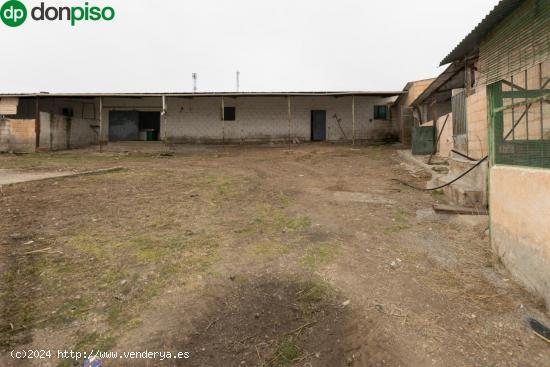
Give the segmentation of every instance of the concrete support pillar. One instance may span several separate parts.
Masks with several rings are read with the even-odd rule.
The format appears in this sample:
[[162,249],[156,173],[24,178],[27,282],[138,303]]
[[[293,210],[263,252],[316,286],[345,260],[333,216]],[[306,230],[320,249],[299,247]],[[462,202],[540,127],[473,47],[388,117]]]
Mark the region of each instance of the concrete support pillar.
[[162,125],[163,123],[162,130],[162,140],[164,144],[167,144],[167,100],[165,95],[163,95],[162,98],[162,113],[161,111],[162,119]]
[[289,150],[292,142],[291,133],[291,97],[289,96],[287,96],[287,109],[288,127],[288,132]]
[[103,106],[103,97],[99,97],[99,151],[101,152],[103,151],[104,135]]
[[352,145],[355,145],[355,135],[356,137],[355,128],[355,97],[353,94],[352,99]]
[[36,138],[35,147],[35,151],[39,151],[40,141],[40,133],[41,129],[40,122],[39,98],[37,95],[35,98],[35,132]]
[[222,144],[226,145],[225,144],[225,111],[224,98],[222,95],[221,100],[221,107],[222,125]]

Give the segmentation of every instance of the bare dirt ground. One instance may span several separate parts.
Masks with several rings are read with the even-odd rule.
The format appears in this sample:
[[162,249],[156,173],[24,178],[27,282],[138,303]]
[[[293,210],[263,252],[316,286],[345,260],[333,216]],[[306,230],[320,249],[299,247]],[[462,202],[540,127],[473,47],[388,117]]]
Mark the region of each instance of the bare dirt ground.
[[550,347],[526,329],[523,318],[531,314],[548,323],[544,305],[517,285],[492,256],[484,222],[467,222],[423,215],[442,195],[415,191],[390,180],[395,177],[419,184],[428,179],[417,173],[412,175],[397,161],[395,148],[388,146],[350,148],[331,145],[306,145],[287,148],[261,147],[235,147],[181,150],[173,156],[78,151],[17,156],[0,155],[0,167],[8,169],[81,171],[119,166],[124,170],[105,174],[54,179],[3,186],[0,193],[0,267],[1,273],[0,366],[72,366],[80,363],[70,359],[10,359],[10,350],[20,349],[189,352],[189,359],[152,360],[102,359],[107,366],[550,366]]

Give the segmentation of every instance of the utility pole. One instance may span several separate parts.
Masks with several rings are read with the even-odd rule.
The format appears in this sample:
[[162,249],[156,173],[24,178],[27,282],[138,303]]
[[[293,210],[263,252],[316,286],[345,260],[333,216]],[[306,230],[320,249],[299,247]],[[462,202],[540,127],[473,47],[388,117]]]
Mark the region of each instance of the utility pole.
[[192,73],[193,85],[193,93],[196,93],[197,91],[197,73]]
[[[100,96],[99,99],[99,149],[100,153],[103,152],[103,136],[104,132],[103,111],[103,97]],[[51,141],[50,139],[50,143],[51,145]]]
[[240,84],[240,71],[237,70],[236,73],[236,91],[239,92]]

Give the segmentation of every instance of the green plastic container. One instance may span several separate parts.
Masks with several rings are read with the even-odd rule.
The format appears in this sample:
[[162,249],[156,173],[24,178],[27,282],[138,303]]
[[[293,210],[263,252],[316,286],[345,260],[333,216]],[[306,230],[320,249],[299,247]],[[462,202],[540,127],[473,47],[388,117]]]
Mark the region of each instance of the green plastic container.
[[157,131],[147,131],[147,141],[154,141],[158,140],[158,135]]

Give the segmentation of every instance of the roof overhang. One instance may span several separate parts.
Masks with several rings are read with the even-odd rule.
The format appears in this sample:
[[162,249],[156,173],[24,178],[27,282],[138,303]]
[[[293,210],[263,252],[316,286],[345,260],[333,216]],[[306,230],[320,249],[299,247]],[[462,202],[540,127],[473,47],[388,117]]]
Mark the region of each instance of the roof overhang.
[[465,80],[464,70],[465,72],[464,62],[457,61],[451,64],[410,104],[413,106],[418,106],[424,103],[429,99],[435,98],[439,102],[443,101],[450,98],[453,89],[464,88]]
[[499,23],[507,16],[526,0],[501,0],[485,18],[441,61],[440,66],[441,66],[476,55],[480,41]]
[[0,97],[17,97],[21,98],[28,97],[55,97],[78,98],[117,97],[120,98],[134,98],[157,97],[181,97],[185,98],[206,97],[270,97],[304,96],[315,97],[332,96],[332,97],[355,96],[390,97],[401,95],[404,91],[327,91],[325,92],[211,92],[189,93],[176,93],[172,92],[164,93],[43,93],[30,93],[0,94]]

